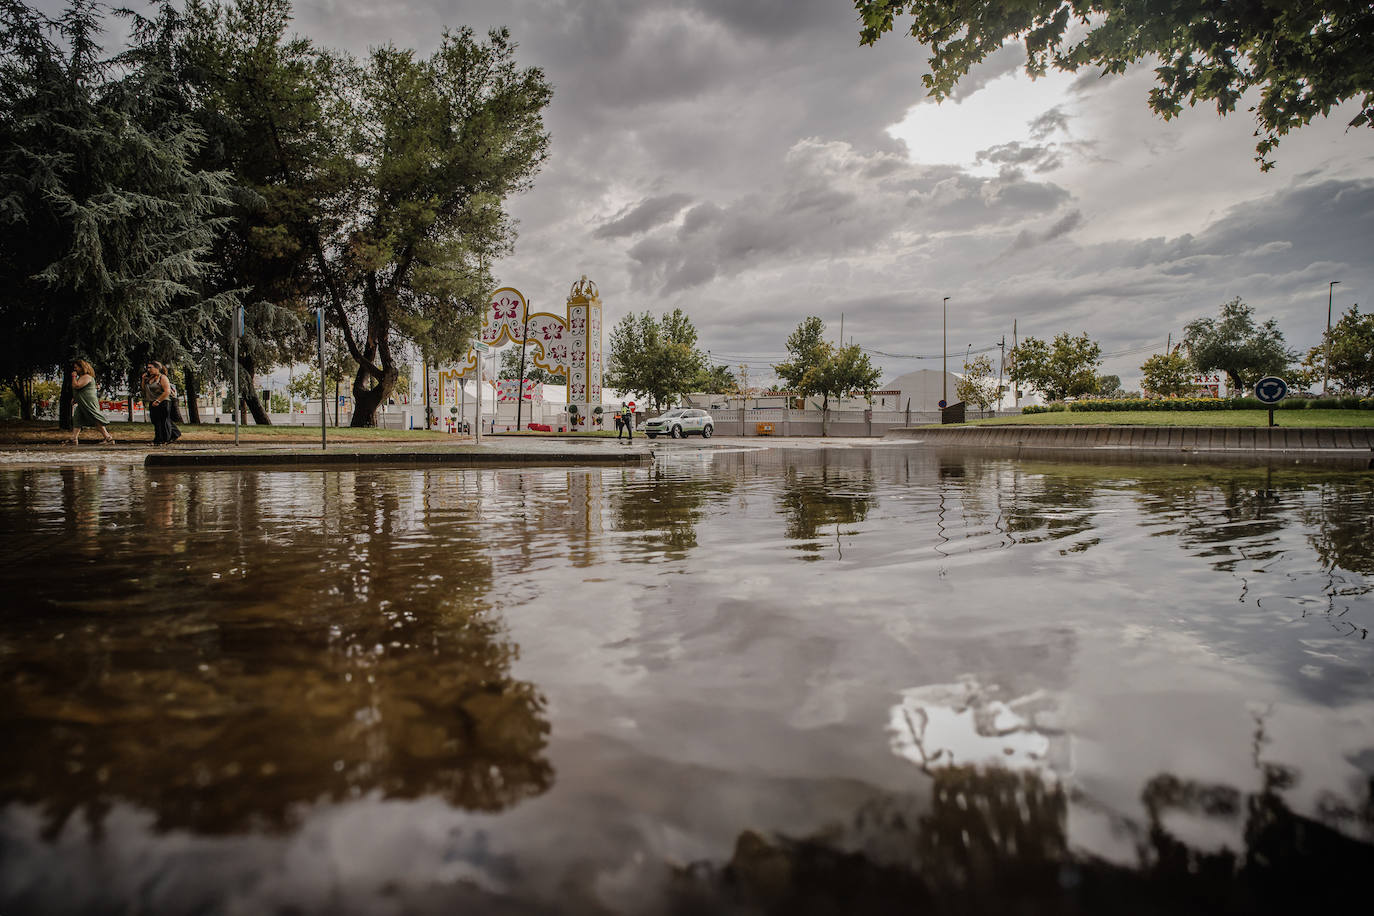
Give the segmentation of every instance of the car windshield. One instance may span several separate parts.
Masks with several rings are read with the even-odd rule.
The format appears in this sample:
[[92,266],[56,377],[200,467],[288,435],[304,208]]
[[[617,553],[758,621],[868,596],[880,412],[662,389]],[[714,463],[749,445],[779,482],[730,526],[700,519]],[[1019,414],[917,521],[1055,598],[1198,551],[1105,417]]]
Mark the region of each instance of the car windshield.
[[684,411],[680,409],[676,409],[668,411],[661,415],[660,419],[680,416],[684,414]]

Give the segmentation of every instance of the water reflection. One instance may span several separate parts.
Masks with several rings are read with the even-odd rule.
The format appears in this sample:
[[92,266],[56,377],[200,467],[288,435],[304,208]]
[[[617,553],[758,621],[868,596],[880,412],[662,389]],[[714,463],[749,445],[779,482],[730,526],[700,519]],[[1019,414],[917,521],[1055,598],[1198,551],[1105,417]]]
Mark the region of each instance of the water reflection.
[[[955,767],[936,776],[930,807],[922,811],[907,797],[895,796],[867,805],[841,830],[802,839],[748,831],[740,834],[728,863],[698,862],[683,872],[676,883],[677,912],[714,912],[737,907],[745,912],[786,913],[1032,912],[1041,913],[1126,912],[1244,913],[1345,911],[1355,905],[1362,878],[1374,864],[1374,846],[1291,811],[1274,783],[1253,794],[1161,774],[1146,784],[1140,797],[1150,814],[1146,823],[1128,824],[1142,837],[1135,867],[1124,867],[1069,849],[1067,826],[1071,804],[1065,789],[1029,773]],[[1169,830],[1168,816],[1181,813],[1206,821],[1244,821],[1242,849],[1198,849]]]
[[[465,502],[451,497],[448,480],[429,481],[442,510],[428,511],[406,479],[328,475],[155,475],[113,501],[102,490],[105,474],[84,469],[62,474],[63,495],[54,516],[35,510],[39,535],[53,545],[72,539],[81,561],[68,554],[49,577],[25,578],[0,639],[4,662],[0,724],[10,744],[0,775],[0,798],[40,803],[53,831],[76,811],[96,822],[114,801],[131,801],[155,811],[159,825],[212,832],[291,825],[296,805],[379,792],[385,797],[437,796],[466,809],[495,810],[548,789],[554,773],[543,753],[549,728],[539,690],[509,673],[517,651],[487,603],[493,572],[480,526],[462,523]],[[107,525],[96,539],[91,520],[103,510]],[[45,485],[20,474],[19,493]]]
[[1374,641],[1368,640],[1374,476],[1337,470],[1032,461],[899,448],[676,454],[643,468],[174,474],[119,467],[0,471],[0,591],[16,597],[0,611],[0,849],[0,910],[218,912],[232,898],[245,911],[545,912],[1244,911],[1331,904],[1369,862],[1374,766]]
[[786,519],[784,534],[799,549],[813,554],[822,548],[816,539],[827,532],[838,542],[842,529],[864,521],[878,502],[875,495],[871,467],[832,466],[827,454],[818,467],[788,466],[780,483],[779,503]]
[[680,466],[659,464],[647,469],[629,469],[621,471],[618,491],[611,503],[615,527],[619,530],[633,533],[634,560],[682,560],[697,544],[697,528],[704,515],[708,501],[722,498],[733,490],[732,484],[715,477],[702,477],[687,472]]

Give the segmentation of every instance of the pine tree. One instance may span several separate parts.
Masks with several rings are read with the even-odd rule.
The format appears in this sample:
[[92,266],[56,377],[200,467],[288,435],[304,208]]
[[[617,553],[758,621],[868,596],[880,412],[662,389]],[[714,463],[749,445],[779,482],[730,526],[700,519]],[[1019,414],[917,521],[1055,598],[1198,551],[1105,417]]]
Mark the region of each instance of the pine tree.
[[[93,360],[108,386],[132,357],[175,359],[185,338],[209,331],[213,317],[233,296],[204,297],[199,280],[210,270],[206,257],[217,234],[225,229],[229,187],[227,175],[195,168],[193,162],[204,139],[203,132],[169,105],[169,76],[153,67],[117,67],[102,55],[98,6],[90,0],[75,0],[58,20],[51,19],[14,0],[0,0],[4,29],[0,44],[0,120],[4,143],[0,156],[0,220],[4,227],[0,264],[8,293],[0,319],[20,332],[14,345],[29,353],[31,368],[52,369],[78,355]],[[63,383],[62,425],[70,426],[70,383]]]

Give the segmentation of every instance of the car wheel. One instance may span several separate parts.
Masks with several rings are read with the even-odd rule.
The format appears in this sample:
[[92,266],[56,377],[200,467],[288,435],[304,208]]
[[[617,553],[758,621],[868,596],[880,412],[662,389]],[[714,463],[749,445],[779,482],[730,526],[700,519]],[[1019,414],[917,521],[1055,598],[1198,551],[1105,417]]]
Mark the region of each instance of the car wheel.
[[671,438],[678,439],[683,438],[682,428],[679,426],[674,426],[671,430]]
[[713,427],[708,425],[703,428],[702,433],[703,438],[710,438],[713,434]]

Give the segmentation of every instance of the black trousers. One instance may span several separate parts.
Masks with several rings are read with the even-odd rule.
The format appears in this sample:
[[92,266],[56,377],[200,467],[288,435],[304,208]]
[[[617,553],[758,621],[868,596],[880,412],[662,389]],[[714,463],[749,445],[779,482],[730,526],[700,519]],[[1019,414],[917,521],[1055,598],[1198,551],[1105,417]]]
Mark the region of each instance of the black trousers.
[[154,429],[154,444],[159,445],[172,443],[181,436],[180,431],[172,421],[168,402],[150,405],[148,413]]

